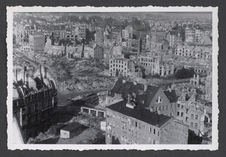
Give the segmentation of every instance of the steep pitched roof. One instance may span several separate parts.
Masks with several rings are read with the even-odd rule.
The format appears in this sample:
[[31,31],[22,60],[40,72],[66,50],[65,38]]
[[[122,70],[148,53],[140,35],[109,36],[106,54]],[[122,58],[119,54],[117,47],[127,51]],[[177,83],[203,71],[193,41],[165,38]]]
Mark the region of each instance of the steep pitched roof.
[[146,94],[145,102],[144,103],[144,107],[148,107],[150,103],[156,94],[160,89],[160,87],[154,86],[148,86]]
[[170,91],[166,90],[168,91],[164,91],[165,94],[171,103],[177,102],[178,98],[176,94],[175,90]]

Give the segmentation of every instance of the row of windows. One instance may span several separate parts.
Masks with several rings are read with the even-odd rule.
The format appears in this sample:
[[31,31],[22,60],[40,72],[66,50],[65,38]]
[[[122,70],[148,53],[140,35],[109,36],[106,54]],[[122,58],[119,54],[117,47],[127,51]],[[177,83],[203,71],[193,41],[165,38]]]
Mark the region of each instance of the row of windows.
[[139,61],[146,62],[154,62],[153,59],[141,58],[139,58]]
[[165,76],[171,74],[171,70],[164,70],[164,73],[161,69],[159,73],[161,76]]
[[122,67],[123,68],[125,66],[121,65],[115,64],[117,65],[113,64],[111,64],[110,67],[120,67],[118,68]]
[[197,129],[198,128],[198,124],[196,123],[191,122],[190,125],[191,128],[195,127],[193,128]]
[[[159,131],[158,131],[154,128],[150,127],[149,130],[149,132],[154,134],[155,135],[159,136]],[[141,126],[141,124],[136,121],[135,122],[135,127],[141,129],[142,129]],[[145,127],[145,126],[144,125],[144,127]]]
[[[194,119],[195,118],[195,120],[198,120],[199,116],[197,115],[191,114],[191,119]],[[184,112],[177,112],[177,116],[179,116],[183,117],[184,116]],[[196,117],[194,117],[194,116],[195,116]],[[187,117],[186,118],[187,120]]]
[[166,105],[162,106],[159,106],[158,109],[160,111],[168,111],[168,106]]
[[110,72],[118,70],[118,72],[126,72],[127,69],[125,68],[126,69],[113,68],[109,70],[111,71]]
[[146,66],[151,65],[151,63],[142,63],[140,64]]
[[209,58],[209,55],[205,54],[202,54],[198,55],[200,54],[195,55],[192,53],[180,53],[176,52],[176,55],[183,56],[194,56],[198,58]]
[[150,126],[149,128],[149,130],[146,125],[135,120],[133,120],[129,119],[129,120],[123,122],[121,119],[120,123],[121,122],[124,124],[122,125],[121,126],[121,127],[123,130],[128,129],[129,132],[133,132],[130,127],[126,126],[126,123],[129,125],[141,130],[146,130],[147,128],[149,131],[149,132],[155,135],[159,136],[159,131],[158,131],[154,128]]

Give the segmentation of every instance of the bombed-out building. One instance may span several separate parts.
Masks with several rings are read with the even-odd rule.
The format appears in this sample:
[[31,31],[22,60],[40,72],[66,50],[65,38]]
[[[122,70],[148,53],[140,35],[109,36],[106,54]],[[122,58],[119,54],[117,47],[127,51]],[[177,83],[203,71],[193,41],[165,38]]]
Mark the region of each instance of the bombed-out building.
[[[47,69],[45,68],[43,69],[40,65],[40,76],[32,77],[34,76],[29,76],[26,65],[22,71],[22,75],[23,75],[21,79],[18,78],[18,69],[15,69],[15,79],[13,83],[13,115],[16,120],[23,138],[23,142],[26,143],[30,137],[34,137],[38,135],[39,132],[47,130],[49,128],[51,121],[50,119],[53,112],[57,105],[57,90],[54,81],[49,79],[47,76]],[[42,73],[42,72],[44,72],[44,77]]]

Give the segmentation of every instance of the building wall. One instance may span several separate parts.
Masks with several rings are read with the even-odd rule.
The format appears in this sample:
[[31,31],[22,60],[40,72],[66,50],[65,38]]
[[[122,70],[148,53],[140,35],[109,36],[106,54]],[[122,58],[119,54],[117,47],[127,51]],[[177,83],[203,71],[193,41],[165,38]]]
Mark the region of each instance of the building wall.
[[110,59],[109,70],[110,76],[117,76],[115,75],[119,74],[123,76],[127,76],[129,72],[129,60],[125,59]]
[[210,59],[211,57],[211,48],[203,46],[194,46],[182,45],[178,45],[175,51],[175,55],[183,57],[187,57],[199,59]]
[[166,32],[164,31],[158,30],[154,30],[152,31],[151,32],[151,42],[158,43],[156,42],[161,42],[162,40],[166,38]]
[[194,29],[190,28],[186,28],[185,31],[185,42],[189,42],[193,43],[195,40],[195,33]]
[[96,46],[94,49],[94,59],[100,59],[100,60],[104,59],[104,49],[101,47],[100,46]]
[[197,135],[201,132],[200,131],[202,132],[204,123],[203,119],[204,113],[204,111],[200,110],[201,108],[195,105],[199,105],[195,102],[185,101],[179,101],[177,104],[177,112],[176,119],[180,120],[183,123],[189,126],[189,129],[194,131]]
[[167,63],[163,64],[160,64],[159,73],[160,76],[165,77],[171,75],[175,74],[174,73],[174,65],[171,63]]
[[186,46],[178,45],[176,49],[175,54],[178,56],[189,57],[193,57],[194,56],[194,52],[192,51],[194,48],[194,46]]
[[174,73],[174,67],[173,63],[162,63],[160,62],[160,58],[155,56],[149,56],[141,55],[139,56],[138,57],[138,64],[144,68],[147,75],[148,74],[153,74],[151,75],[157,74],[163,77],[165,77],[169,75],[173,75]]
[[112,143],[112,138],[118,139],[121,144],[156,144],[160,143],[160,132],[159,128],[151,125],[142,121],[136,119],[111,110],[107,108],[107,116],[106,121],[107,125],[106,132],[106,141],[107,145]]
[[99,29],[96,31],[95,38],[95,42],[100,45],[103,45],[104,41],[104,34],[103,30]]
[[158,69],[158,65],[159,63],[158,58],[156,58],[152,56],[147,56],[141,55],[139,56],[138,57],[138,64],[144,68],[145,68],[146,73],[148,74],[152,73],[150,74],[154,74],[157,73],[156,69]]
[[160,138],[160,143],[163,144],[187,144],[188,142],[188,126],[181,123],[176,120],[172,119],[168,122],[168,123],[161,127]]
[[174,107],[176,106],[171,105],[168,98],[167,97],[160,88],[153,98],[149,105],[150,110],[153,112],[157,111],[160,115],[161,114],[168,116],[174,116],[174,111],[175,111]]
[[106,131],[106,142],[107,144],[111,144],[113,138],[118,140],[120,144],[187,144],[188,138],[188,126],[184,125],[185,124],[180,123],[174,119],[171,119],[161,126],[162,127],[157,127],[136,119],[111,110],[107,108]]
[[86,39],[86,33],[87,25],[83,24],[79,25],[79,35],[82,39]]
[[36,53],[37,52],[44,52],[45,44],[45,36],[43,35],[31,35],[29,38],[29,43],[31,47],[31,49],[34,50],[32,51]]

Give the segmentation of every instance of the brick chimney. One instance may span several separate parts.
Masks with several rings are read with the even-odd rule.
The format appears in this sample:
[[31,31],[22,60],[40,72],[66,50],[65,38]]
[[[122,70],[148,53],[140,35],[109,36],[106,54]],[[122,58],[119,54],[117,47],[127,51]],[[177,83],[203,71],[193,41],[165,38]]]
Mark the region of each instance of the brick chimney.
[[29,77],[28,79],[29,76],[27,72],[26,75],[26,83],[29,88],[29,79],[28,81]]
[[23,80],[25,84],[26,82],[26,78],[27,68],[28,67],[24,66],[24,70],[23,73],[24,71],[23,76]]
[[135,103],[131,102],[131,96],[132,95],[128,94],[128,99],[127,100],[126,107],[131,108],[129,109],[134,109],[135,105],[136,107]]
[[44,67],[44,78],[47,78],[47,69],[48,68]]
[[148,85],[146,84],[144,84],[144,92],[148,91],[147,90]]
[[16,67],[16,72],[15,70],[16,76],[16,83],[18,80],[18,69]]
[[40,72],[40,76],[41,80],[43,80],[42,71],[42,66],[40,64],[40,70],[39,68]]

